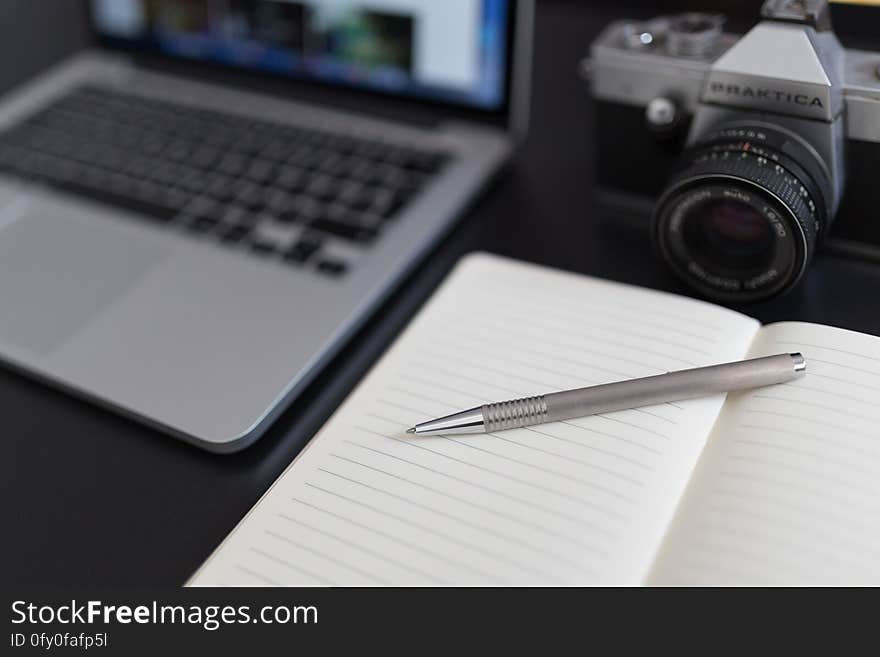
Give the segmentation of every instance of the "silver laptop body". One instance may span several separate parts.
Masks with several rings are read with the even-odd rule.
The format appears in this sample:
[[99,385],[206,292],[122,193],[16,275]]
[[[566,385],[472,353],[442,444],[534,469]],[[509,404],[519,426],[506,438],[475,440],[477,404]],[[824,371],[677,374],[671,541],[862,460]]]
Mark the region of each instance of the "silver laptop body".
[[441,121],[433,128],[417,127],[205,83],[137,67],[128,56],[104,50],[86,51],[0,99],[0,130],[13,126],[84,84],[144,98],[221,111],[258,120],[356,135],[386,142],[448,153],[448,163],[368,249],[340,240],[329,240],[323,248],[346,262],[350,270],[343,276],[326,276],[308,267],[290,267],[279,258],[258,258],[245,247],[230,248],[172,225],[157,225],[125,210],[15,176],[0,174],[0,358],[9,366],[213,452],[233,452],[253,443],[415,263],[443,236],[463,208],[508,158],[526,122],[532,3],[518,2],[516,21],[509,127],[505,131],[479,122]]

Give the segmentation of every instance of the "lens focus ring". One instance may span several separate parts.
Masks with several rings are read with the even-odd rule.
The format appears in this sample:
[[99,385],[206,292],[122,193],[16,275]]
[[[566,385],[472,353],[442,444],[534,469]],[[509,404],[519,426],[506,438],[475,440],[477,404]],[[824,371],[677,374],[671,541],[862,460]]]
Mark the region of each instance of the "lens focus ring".
[[674,177],[672,185],[696,178],[729,176],[756,185],[778,199],[792,213],[803,230],[808,243],[808,248],[812,250],[819,232],[818,205],[807,185],[782,165],[757,154],[746,151],[713,149],[696,157],[691,165]]

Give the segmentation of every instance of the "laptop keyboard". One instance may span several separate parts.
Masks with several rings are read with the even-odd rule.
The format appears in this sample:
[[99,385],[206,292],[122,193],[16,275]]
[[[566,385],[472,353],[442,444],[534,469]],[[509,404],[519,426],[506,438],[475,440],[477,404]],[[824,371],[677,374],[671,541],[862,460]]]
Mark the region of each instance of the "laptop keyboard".
[[247,118],[232,114],[133,96],[95,87],[81,87],[0,134],[0,170],[137,213],[158,223],[261,257],[308,268],[334,278],[349,272],[358,253],[375,242],[404,208],[443,167],[449,158],[444,153],[399,146],[354,136]]

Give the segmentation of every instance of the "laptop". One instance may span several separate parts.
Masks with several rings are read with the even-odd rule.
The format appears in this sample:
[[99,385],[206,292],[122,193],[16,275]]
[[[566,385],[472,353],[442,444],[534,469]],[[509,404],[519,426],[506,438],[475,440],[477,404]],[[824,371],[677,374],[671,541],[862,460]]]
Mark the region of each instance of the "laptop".
[[253,443],[429,249],[449,230],[458,215],[509,158],[527,123],[532,2],[507,0],[91,0],[85,13],[96,45],[0,98],[0,358],[6,365],[206,449],[230,453]]

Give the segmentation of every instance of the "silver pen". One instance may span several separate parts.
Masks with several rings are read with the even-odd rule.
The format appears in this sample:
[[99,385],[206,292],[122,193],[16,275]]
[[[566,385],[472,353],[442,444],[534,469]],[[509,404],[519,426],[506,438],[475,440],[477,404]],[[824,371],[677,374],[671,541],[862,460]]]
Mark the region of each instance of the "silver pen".
[[804,375],[806,370],[806,361],[800,353],[790,353],[668,373],[659,375],[525,398],[487,404],[468,410],[418,424],[406,432],[422,436],[432,435],[493,432],[634,408],[789,382]]

